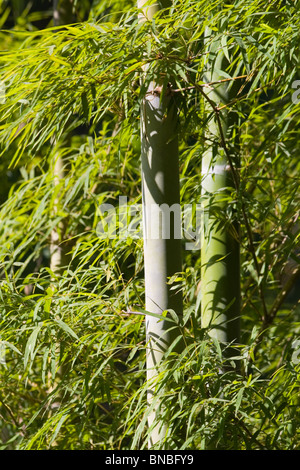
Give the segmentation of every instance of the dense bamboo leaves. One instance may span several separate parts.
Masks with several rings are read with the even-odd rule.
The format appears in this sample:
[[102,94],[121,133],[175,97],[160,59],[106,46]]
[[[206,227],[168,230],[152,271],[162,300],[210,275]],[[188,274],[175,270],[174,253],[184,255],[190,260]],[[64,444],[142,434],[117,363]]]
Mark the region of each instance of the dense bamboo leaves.
[[[103,113],[109,111],[115,114],[128,111],[136,117],[139,108],[130,102],[132,98],[142,96],[138,80],[144,64],[149,63],[149,73],[145,87],[154,78],[171,70],[179,88],[193,86],[191,79],[202,80],[201,73],[203,58],[201,43],[204,24],[191,30],[185,26],[187,17],[195,18],[202,13],[202,2],[187,5],[183,7],[175,2],[171,25],[165,19],[161,19],[162,27],[158,30],[154,23],[148,22],[138,25],[135,10],[123,16],[119,23],[87,23],[77,26],[71,26],[54,34],[51,30],[39,31],[36,35],[23,33],[24,45],[19,51],[3,52],[2,59],[10,67],[5,67],[2,78],[7,86],[6,103],[2,110],[3,127],[2,136],[9,142],[17,139],[21,144],[15,158],[29,145],[30,151],[36,151],[57,131],[61,136],[66,128],[71,129],[85,121],[96,124]],[[234,9],[227,15],[228,26],[224,27],[226,40],[225,48],[235,48],[243,54],[243,61],[232,63],[231,77],[246,75],[248,81],[253,77],[250,87],[245,90],[249,94],[261,85],[280,78],[284,71],[278,68],[277,62],[286,60],[291,50],[285,35],[289,30],[293,32],[292,26],[288,26],[288,16],[285,9],[281,29],[265,26],[265,32],[251,36],[246,32],[258,20],[260,24],[276,22],[275,12],[269,11],[259,14],[260,2],[251,2],[251,8],[244,11],[237,24]],[[176,46],[169,55],[168,45],[176,39]],[[218,24],[218,14],[207,23]],[[269,47],[276,31],[276,46]],[[289,82],[293,77],[290,73],[296,68],[289,67]],[[146,59],[143,46],[146,42],[148,54]],[[129,99],[130,105],[123,105]],[[13,109],[16,114],[8,113]],[[239,100],[244,97],[240,93]]]

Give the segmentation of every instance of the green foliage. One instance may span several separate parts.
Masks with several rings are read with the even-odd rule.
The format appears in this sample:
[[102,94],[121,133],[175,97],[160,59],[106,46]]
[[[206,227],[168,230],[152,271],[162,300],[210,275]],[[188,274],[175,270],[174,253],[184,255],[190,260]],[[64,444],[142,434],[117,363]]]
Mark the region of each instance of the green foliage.
[[[97,230],[102,202],[118,206],[118,196],[126,196],[131,204],[141,202],[140,174],[139,105],[150,80],[171,83],[180,117],[181,202],[200,204],[201,156],[210,143],[204,140],[203,131],[212,114],[204,110],[205,88],[202,74],[205,58],[203,37],[206,26],[215,31],[211,41],[217,41],[230,61],[230,67],[222,72],[225,81],[238,83],[236,99],[229,106],[240,118],[240,187],[226,196],[226,210],[218,213],[220,223],[229,223],[237,216],[241,225],[242,307],[242,344],[237,347],[235,363],[229,365],[221,345],[209,338],[208,332],[199,330],[199,307],[201,296],[199,251],[184,251],[182,285],[186,308],[180,327],[187,347],[175,360],[171,345],[166,355],[166,366],[156,385],[162,401],[161,419],[169,424],[165,447],[179,449],[299,449],[299,370],[294,343],[299,337],[299,223],[299,105],[292,100],[294,80],[299,79],[299,1],[287,2],[240,1],[218,2],[174,0],[169,14],[140,25],[135,8],[127,2],[95,2],[87,21],[58,29],[11,25],[6,28],[5,8],[1,10],[0,80],[5,83],[5,100],[0,104],[1,172],[4,182],[1,188],[0,267],[0,381],[0,422],[2,449],[137,449],[147,447],[147,420],[144,317],[143,248],[140,238],[100,238]],[[62,220],[67,228],[62,243],[70,255],[70,262],[61,273],[50,272],[50,235]],[[65,177],[54,186],[53,158],[64,157]],[[222,116],[224,103],[216,103]],[[226,142],[229,152],[235,151],[230,142]],[[212,196],[210,206],[218,212]],[[214,64],[213,54],[208,63]]]

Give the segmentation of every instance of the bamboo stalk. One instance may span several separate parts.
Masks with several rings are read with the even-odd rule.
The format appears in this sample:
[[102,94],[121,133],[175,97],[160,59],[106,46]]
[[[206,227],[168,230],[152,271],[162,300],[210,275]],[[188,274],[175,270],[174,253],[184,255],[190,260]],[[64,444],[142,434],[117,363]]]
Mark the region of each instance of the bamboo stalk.
[[[64,268],[68,265],[69,261],[69,257],[67,253],[67,246],[65,242],[64,244],[65,238],[66,228],[66,224],[64,220],[61,220],[58,224],[51,232],[50,251],[50,268],[55,276],[62,274]],[[64,169],[64,163],[63,159],[60,155],[56,155],[53,167],[54,183],[54,187],[58,186],[64,178],[65,174]],[[59,205],[59,193],[54,202],[53,211],[53,215],[56,216],[58,211]]]
[[[180,212],[179,167],[177,127],[177,113],[173,96],[158,83],[151,83],[142,104],[141,113],[141,149],[143,205],[144,245],[144,258],[146,310],[155,314],[161,314],[166,310],[172,309],[180,316],[183,309],[181,292],[172,289],[168,282],[169,278],[182,270],[181,249]],[[151,410],[149,414],[148,423],[150,429],[157,422],[150,433],[149,448],[163,440],[167,431],[167,423],[160,423],[161,405],[154,381],[159,377],[160,367],[165,353],[178,332],[175,328],[170,332],[170,323],[164,320],[159,320],[152,316],[146,315],[147,357],[148,403]],[[138,1],[138,6],[141,10],[140,20],[151,19],[159,8],[159,4],[153,4],[149,7],[145,6],[146,1]],[[169,216],[174,209],[174,218]],[[148,73],[146,67],[143,72]]]
[[[68,265],[70,261],[70,256],[68,253],[68,247],[66,243],[66,220],[62,220],[51,230],[50,241],[50,268],[54,278],[61,276]],[[53,20],[54,26],[61,26],[68,23],[71,23],[73,18],[72,13],[72,0],[54,0],[53,5]],[[54,155],[54,159],[52,163],[52,168],[54,180],[54,189],[61,184],[65,176],[65,162],[63,157],[61,156],[59,147],[54,136],[54,145],[57,151]],[[59,367],[57,374],[61,381],[69,370],[69,364],[64,364]],[[57,216],[59,210],[60,200],[58,191],[53,207],[53,216]],[[62,393],[59,397],[60,403],[64,399]]]
[[[226,194],[236,188],[237,182],[238,155],[232,155],[229,160],[226,152],[224,139],[235,139],[233,131],[234,115],[225,110],[221,114],[217,110],[219,103],[228,103],[235,94],[235,88],[226,82],[221,82],[220,70],[226,70],[228,62],[222,50],[216,50],[217,46],[211,46],[208,64],[209,68],[205,73],[205,82],[210,83],[219,83],[218,87],[213,87],[206,92],[207,100],[207,109],[211,116],[208,125],[207,137],[214,142],[207,150],[203,156],[202,163],[202,183],[203,215],[204,221],[201,248],[201,323],[203,328],[209,328],[211,336],[226,344],[239,341],[240,331],[240,263],[239,228],[237,224],[225,224],[220,218],[220,214],[225,212],[227,207]],[[213,110],[210,103],[214,103]],[[212,57],[216,58],[212,62]]]

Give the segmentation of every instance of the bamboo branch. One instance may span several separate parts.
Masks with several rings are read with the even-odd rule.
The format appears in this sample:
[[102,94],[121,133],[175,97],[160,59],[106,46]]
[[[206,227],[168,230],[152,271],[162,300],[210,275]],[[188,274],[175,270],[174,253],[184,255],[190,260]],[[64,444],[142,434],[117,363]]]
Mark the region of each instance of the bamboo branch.
[[206,88],[210,88],[213,86],[212,85],[224,83],[248,77],[248,75],[240,75],[242,76],[233,77],[219,80],[210,82],[208,83],[204,83],[192,85],[184,88],[172,89],[172,93],[177,93],[185,91],[193,90],[198,88],[199,87]]
[[284,285],[282,289],[279,293],[275,299],[275,300],[268,313],[265,326],[269,325],[273,320],[277,314],[278,311],[282,304],[293,287],[295,283],[300,275],[300,264],[293,269],[293,270],[291,275]]
[[[19,429],[20,427],[20,425],[14,415],[10,407],[5,403],[1,397],[0,398],[0,403],[1,403],[3,407],[11,418],[14,425]],[[24,437],[27,434],[25,429],[23,425],[22,428],[20,430],[21,433]]]
[[279,75],[263,86],[259,87],[255,89],[249,94],[247,93],[241,96],[236,98],[230,102],[220,107],[218,107],[218,110],[221,110],[227,108],[240,101],[247,98],[253,94],[254,93],[262,90],[267,87],[274,82],[278,77],[279,80],[282,75],[283,77],[283,73],[279,74]]
[[[253,355],[254,357],[259,346],[260,345],[267,330],[274,320],[283,302],[286,298],[289,293],[300,275],[300,264],[293,270],[292,274],[279,293],[275,299],[272,306],[267,314],[264,319],[260,329],[253,347]],[[252,357],[249,356],[248,359],[250,366],[253,361]]]

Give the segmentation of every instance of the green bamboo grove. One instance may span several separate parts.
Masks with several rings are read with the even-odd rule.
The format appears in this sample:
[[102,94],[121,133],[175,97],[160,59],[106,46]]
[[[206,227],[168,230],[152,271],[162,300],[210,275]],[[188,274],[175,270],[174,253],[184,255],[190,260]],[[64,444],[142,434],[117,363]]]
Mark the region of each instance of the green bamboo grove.
[[220,1],[73,0],[5,1],[0,2],[0,221],[0,450],[98,450],[115,452],[141,450],[297,450],[300,445],[299,393],[300,323],[299,296],[299,149],[299,54],[300,2],[250,0]]

